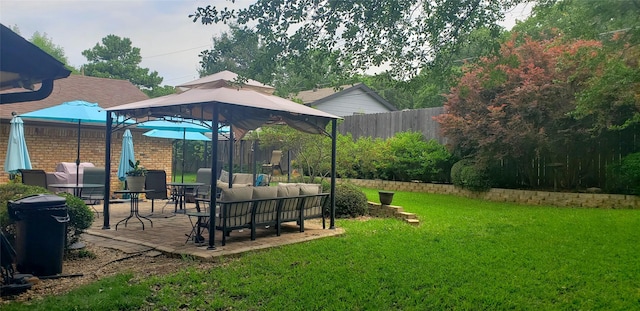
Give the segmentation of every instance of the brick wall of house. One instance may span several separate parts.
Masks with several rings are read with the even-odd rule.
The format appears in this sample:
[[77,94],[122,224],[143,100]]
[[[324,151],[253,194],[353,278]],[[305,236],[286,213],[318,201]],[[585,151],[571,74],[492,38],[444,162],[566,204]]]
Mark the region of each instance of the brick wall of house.
[[617,208],[627,208],[640,209],[640,196],[613,194],[575,193],[520,190],[494,188],[486,192],[475,192],[455,187],[449,184],[439,184],[406,182],[379,180],[349,179],[347,180],[361,187],[391,191],[401,191],[420,192],[444,194],[450,194],[454,195],[500,202],[509,202],[536,205],[545,205],[567,207]]
[[[25,134],[27,145],[33,168],[51,172],[55,171],[56,165],[61,162],[75,162],[77,154],[77,125],[51,125],[51,123],[40,123],[32,126],[25,122]],[[149,138],[143,135],[144,130],[132,130],[136,158],[146,169],[164,169],[167,173],[167,181],[171,181],[171,172],[172,154],[171,150],[172,142],[168,139]],[[97,166],[105,166],[105,131],[104,127],[84,125],[81,131],[81,139],[80,158],[81,162],[90,162]],[[112,134],[111,159],[111,189],[119,189],[121,185],[116,176],[122,147],[122,136],[125,130],[118,130]],[[9,132],[9,122],[1,122],[0,127],[0,157],[3,163],[6,156]],[[0,184],[7,183],[10,175],[2,170],[0,174]]]

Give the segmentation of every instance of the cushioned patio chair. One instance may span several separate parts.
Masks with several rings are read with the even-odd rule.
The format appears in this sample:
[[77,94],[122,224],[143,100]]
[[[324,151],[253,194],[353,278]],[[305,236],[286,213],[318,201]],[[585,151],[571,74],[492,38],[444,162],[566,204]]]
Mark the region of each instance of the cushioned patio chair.
[[186,202],[190,202],[191,203],[196,202],[196,199],[207,198],[209,197],[210,192],[211,176],[212,172],[211,168],[199,168],[196,174],[196,180],[195,182],[199,183],[203,183],[203,185],[192,188],[185,191],[185,198]]
[[[86,203],[92,207],[97,215],[98,217],[100,212],[94,206],[101,203],[100,202],[104,200],[104,186],[96,188],[92,187],[87,187],[82,189],[81,197]],[[83,172],[83,184],[99,184],[103,185],[105,181],[105,167],[84,167]]]
[[22,183],[26,185],[30,185],[43,187],[43,188],[47,189],[47,178],[45,170],[33,169],[20,169],[19,172],[21,173]]
[[166,179],[166,172],[163,170],[148,170],[145,181],[145,189],[149,189],[153,191],[146,193],[146,198],[151,200],[152,203],[151,208],[151,212],[154,213],[154,204],[155,200],[167,200],[165,203],[165,207],[169,202],[168,191]]
[[280,164],[282,156],[282,150],[273,150],[272,153],[270,162],[262,165],[262,172],[271,176],[276,169],[281,173],[282,173],[281,164]]

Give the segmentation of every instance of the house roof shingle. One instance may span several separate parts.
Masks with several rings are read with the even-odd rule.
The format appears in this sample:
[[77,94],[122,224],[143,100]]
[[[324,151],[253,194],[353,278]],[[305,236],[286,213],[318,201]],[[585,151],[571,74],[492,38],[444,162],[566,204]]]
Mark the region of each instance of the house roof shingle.
[[11,119],[11,113],[16,111],[17,115],[57,105],[67,101],[82,100],[89,102],[96,103],[103,108],[111,107],[147,99],[149,97],[127,80],[120,80],[103,78],[91,77],[79,75],[72,75],[67,78],[56,80],[52,93],[44,100],[6,104],[0,106],[0,119]]

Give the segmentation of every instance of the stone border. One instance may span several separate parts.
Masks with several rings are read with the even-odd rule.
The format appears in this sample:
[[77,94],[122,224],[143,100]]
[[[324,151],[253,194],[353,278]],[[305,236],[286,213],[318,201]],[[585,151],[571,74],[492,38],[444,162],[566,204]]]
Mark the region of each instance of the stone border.
[[347,181],[361,187],[392,191],[397,191],[420,192],[442,194],[449,194],[453,195],[499,202],[508,202],[535,205],[546,205],[564,207],[609,208],[614,209],[618,208],[633,209],[640,209],[640,196],[615,194],[574,193],[537,191],[494,188],[486,192],[476,192],[458,188],[450,184],[440,184],[413,182],[405,182],[382,180],[348,179],[337,179],[340,181]]

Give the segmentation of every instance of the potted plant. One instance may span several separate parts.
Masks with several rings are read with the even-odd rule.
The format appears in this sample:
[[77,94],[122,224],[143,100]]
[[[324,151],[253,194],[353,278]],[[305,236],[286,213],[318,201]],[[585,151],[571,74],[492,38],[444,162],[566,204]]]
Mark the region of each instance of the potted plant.
[[144,189],[145,182],[147,171],[144,167],[140,165],[140,161],[138,159],[135,163],[129,159],[129,166],[132,168],[126,173],[127,185],[129,190],[134,191],[140,191]]

